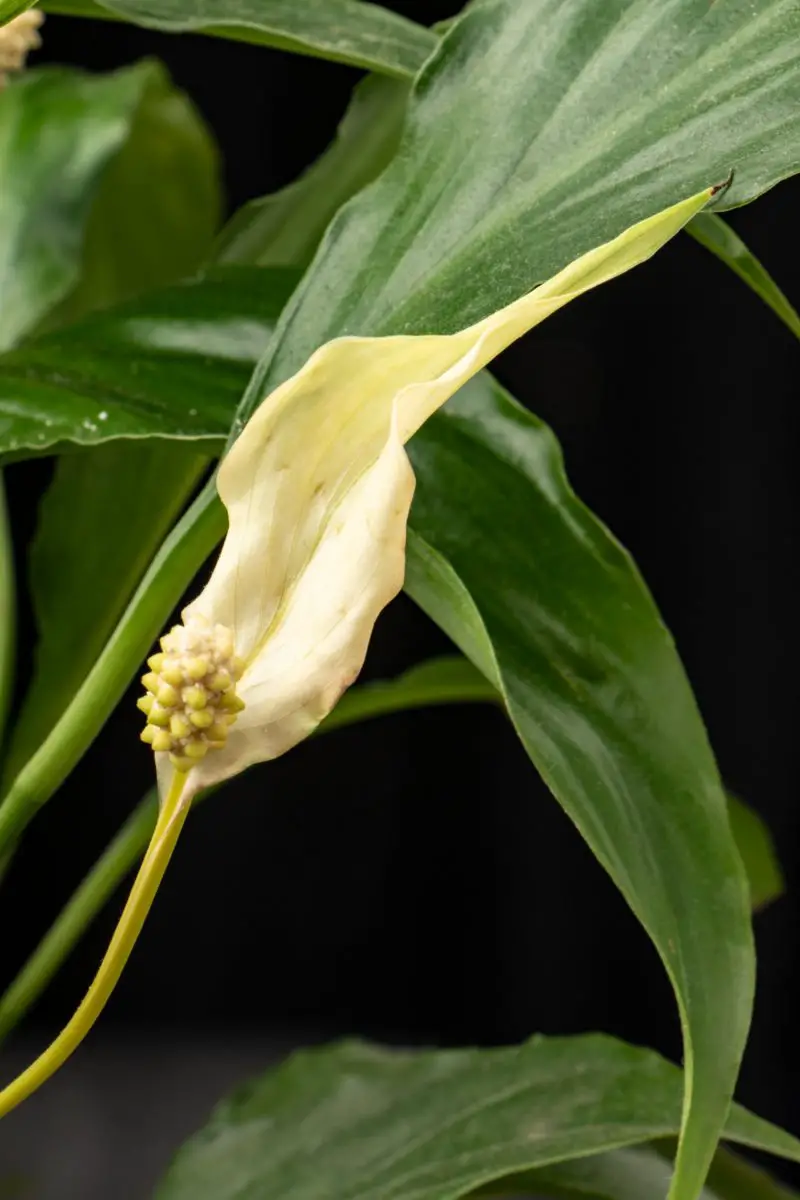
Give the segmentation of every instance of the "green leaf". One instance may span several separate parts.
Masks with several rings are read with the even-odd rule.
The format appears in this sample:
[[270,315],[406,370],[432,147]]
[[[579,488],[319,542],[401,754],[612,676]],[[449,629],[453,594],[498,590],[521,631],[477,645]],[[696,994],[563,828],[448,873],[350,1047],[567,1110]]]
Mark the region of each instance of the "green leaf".
[[207,460],[191,445],[118,442],[97,448],[87,456],[65,455],[57,463],[55,476],[40,506],[38,529],[30,551],[31,589],[39,635],[33,679],[12,737],[7,770],[12,776],[43,741],[94,663],[153,555],[188,498]]
[[469,656],[489,641],[509,715],[535,764],[654,940],[672,981],[682,1014],[694,1098],[682,1195],[697,1195],[713,1148],[726,1090],[731,1089],[748,1024],[752,982],[752,955],[742,868],[727,830],[724,798],[699,715],[671,640],[630,558],[571,492],[553,435],[497,387],[490,393],[482,381],[463,390],[409,447],[419,483],[412,514],[406,589]]
[[758,814],[738,797],[728,793],[728,813],[734,838],[743,861],[749,882],[752,908],[757,909],[762,908],[780,896],[784,890],[784,883],[778,858],[770,831]]
[[[288,1200],[455,1200],[490,1182],[608,1150],[640,1144],[676,1132],[680,1123],[682,1074],[655,1054],[597,1035],[570,1038],[536,1038],[515,1049],[401,1053],[352,1042],[303,1052],[239,1091],[216,1111],[205,1130],[190,1140],[179,1153],[156,1194],[158,1200],[242,1200],[246,1197],[273,1196]],[[725,1137],[800,1161],[800,1142],[735,1105],[728,1118]]]
[[199,442],[204,453],[213,454],[221,448],[254,360],[267,341],[282,308],[298,279],[296,271],[219,268],[206,278],[169,287],[40,338],[0,358],[0,454],[18,458],[53,451],[71,443],[88,447],[119,438],[173,438]]
[[431,31],[377,5],[356,0],[241,0],[163,0],[56,0],[49,0],[42,6],[49,12],[75,16],[121,19],[168,32],[202,32],[341,62],[394,76],[412,76],[436,46],[437,38]]
[[717,205],[728,207],[747,202],[800,167],[800,76],[794,68],[800,42],[800,11],[792,0],[757,0],[756,5],[709,4],[707,0],[617,0],[598,6],[595,0],[484,0],[454,24],[416,83],[402,149],[376,184],[354,200],[334,221],[324,247],[286,319],[270,379],[288,377],[324,340],[344,333],[444,332],[460,328],[519,296],[592,247],[665,207],[735,173]]
[[81,274],[77,285],[46,323],[48,327],[72,321],[89,312],[120,303],[150,289],[169,284],[195,271],[207,258],[218,230],[222,203],[218,152],[213,137],[187,95],[174,87],[164,69],[155,61],[139,65],[140,99],[125,142],[101,180],[85,235]]
[[760,262],[741,239],[722,218],[712,213],[701,213],[687,225],[687,231],[702,245],[718,257],[728,266],[764,301],[795,336],[800,337],[800,316]]
[[[158,64],[148,63],[100,77],[72,70],[50,69],[29,72],[0,94],[0,174],[4,180],[2,229],[0,233],[0,349],[9,347],[39,324],[52,307],[72,293],[72,310],[104,302],[110,291],[117,296],[120,276],[126,275],[128,290],[171,278],[195,266],[207,251],[217,219],[218,203],[215,165],[207,136],[185,97],[171,88]],[[160,175],[161,187],[151,187],[152,173],[169,164],[171,168]]]
[[219,262],[274,266],[308,266],[328,224],[341,205],[375,178],[391,160],[397,148],[408,98],[408,87],[401,82],[379,77],[368,77],[357,86],[334,141],[317,161],[295,182],[278,192],[250,202],[237,212],[222,232],[215,255]]

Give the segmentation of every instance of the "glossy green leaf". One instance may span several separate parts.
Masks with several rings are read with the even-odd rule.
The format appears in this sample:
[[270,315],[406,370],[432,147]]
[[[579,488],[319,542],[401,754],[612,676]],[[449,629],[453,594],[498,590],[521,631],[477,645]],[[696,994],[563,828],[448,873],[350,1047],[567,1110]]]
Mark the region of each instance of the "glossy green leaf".
[[124,145],[112,161],[99,186],[85,234],[80,276],[77,285],[45,323],[46,327],[61,325],[97,309],[113,306],[148,290],[172,283],[193,272],[206,260],[218,230],[222,203],[218,151],[209,130],[187,95],[174,87],[164,69],[152,60],[137,67],[140,89],[139,102]]
[[406,589],[471,657],[490,643],[499,683],[513,724],[542,775],[621,890],[657,946],[675,988],[684,1021],[687,1070],[694,1072],[695,1127],[689,1126],[686,1195],[697,1195],[714,1143],[721,1096],[731,1086],[747,1028],[752,981],[752,959],[743,874],[727,826],[724,797],[699,715],[670,637],[629,557],[570,491],[556,444],[547,430],[496,387],[492,396],[482,383],[465,389],[410,447],[419,486],[413,508]]
[[221,235],[216,254],[218,262],[262,265],[306,266],[310,261],[329,222],[342,204],[375,178],[391,160],[397,148],[408,98],[408,88],[404,83],[386,78],[368,77],[355,88],[351,102],[332,143],[319,159],[295,182],[278,192],[250,202],[236,213]]
[[800,41],[800,11],[792,0],[759,0],[754,4],[709,4],[707,0],[617,0],[598,6],[595,0],[483,0],[453,25],[417,82],[402,150],[379,181],[335,219],[325,246],[288,316],[270,378],[287,377],[324,341],[343,332],[370,333],[455,330],[505,304],[597,244],[643,218],[736,172],[718,204],[727,207],[746,202],[800,167],[800,76],[794,67]]
[[[3,179],[3,220],[0,232],[0,349],[9,347],[34,328],[57,303],[65,302],[64,317],[120,296],[120,279],[125,277],[127,291],[169,280],[196,266],[208,249],[218,217],[216,162],[205,130],[184,96],[172,88],[159,65],[148,63],[100,77],[64,69],[31,70],[0,94],[0,173]],[[161,186],[150,186],[156,172]]]
[[0,454],[19,458],[53,451],[70,443],[89,446],[120,438],[162,437],[197,441],[209,455],[220,450],[248,376],[298,278],[296,272],[225,267],[204,278],[167,288],[44,336],[0,358]]
[[42,6],[49,12],[77,16],[121,19],[168,32],[203,32],[337,61],[391,75],[412,76],[436,45],[436,36],[428,30],[378,5],[357,0],[240,0],[156,0],[49,0]]
[[2,228],[0,232],[0,348],[10,346],[33,327],[75,285],[79,276],[84,237],[92,206],[106,170],[125,144],[141,99],[143,80],[140,68],[93,78],[71,70],[29,71],[0,94],[0,172],[4,181]]
[[41,743],[85,677],[108,638],[144,570],[195,486],[206,461],[192,445],[116,442],[95,449],[87,456],[65,455],[57,463],[55,476],[41,504],[37,532],[30,551],[31,589],[39,636],[33,679],[12,738],[7,769],[12,776]]
[[[680,1124],[682,1074],[655,1054],[594,1035],[574,1038],[535,1039],[513,1049],[402,1053],[351,1042],[301,1053],[247,1086],[218,1108],[206,1128],[182,1149],[156,1194],[157,1200],[237,1200],[268,1196],[291,1200],[456,1200],[483,1185],[525,1171],[648,1141],[675,1132]],[[726,1126],[726,1137],[800,1161],[800,1142],[740,1108],[733,1107]]]
[[738,275],[772,310],[796,336],[800,338],[800,316],[770,275],[744,242],[722,218],[712,213],[702,213],[689,223],[687,230],[698,242],[718,257]]
[[744,864],[750,887],[752,908],[757,909],[762,908],[780,896],[784,890],[784,883],[778,858],[770,831],[759,815],[739,798],[728,793],[728,811],[732,832]]

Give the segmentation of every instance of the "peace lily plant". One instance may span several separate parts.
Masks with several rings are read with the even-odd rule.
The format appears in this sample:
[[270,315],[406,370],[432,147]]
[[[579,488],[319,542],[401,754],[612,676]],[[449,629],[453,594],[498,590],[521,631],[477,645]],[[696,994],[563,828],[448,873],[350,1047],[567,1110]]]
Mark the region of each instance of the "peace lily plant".
[[[477,0],[437,33],[358,0],[324,0],[312,7],[226,1],[58,0],[54,10],[253,41],[366,68],[336,142],[298,183],[237,213],[219,234],[216,150],[190,103],[152,61],[105,77],[35,67],[0,96],[0,158],[9,189],[0,220],[0,448],[11,463],[48,453],[58,460],[30,557],[41,638],[33,679],[12,691],[14,584],[8,523],[0,510],[0,718],[7,712],[0,848],[7,862],[25,829],[91,743],[144,660],[141,740],[154,751],[158,796],[136,812],[0,1001],[0,1031],[16,1025],[126,870],[142,859],[106,955],[78,1011],[48,1048],[0,1093],[0,1115],[11,1111],[67,1060],[102,1011],[140,933],[191,806],[244,770],[282,755],[318,729],[407,706],[482,698],[500,702],[541,775],[625,896],[658,950],[676,994],[684,1041],[683,1073],[651,1053],[604,1038],[540,1039],[511,1050],[396,1054],[350,1044],[289,1061],[180,1154],[156,1194],[167,1199],[247,1196],[346,1196],[446,1198],[529,1189],[537,1195],[765,1200],[774,1184],[718,1144],[721,1137],[800,1161],[800,1141],[730,1103],[753,1003],[750,897],[766,902],[781,889],[768,839],[754,814],[725,796],[677,653],[629,557],[571,493],[549,434],[484,372],[501,352],[563,306],[641,264],[685,228],[748,281],[796,334],[800,323],[789,302],[713,209],[745,203],[800,167],[800,25],[782,0],[758,0],[745,11],[697,0],[628,0],[612,9],[594,0]],[[376,619],[403,586],[466,654],[384,685],[356,685]],[[16,0],[0,0],[0,79],[37,46],[41,14]],[[313,1164],[286,1165],[279,1128],[297,1120],[318,1150]],[[225,534],[208,583],[153,646],[188,583]],[[361,1104],[341,1090],[330,1122],[318,1100],[330,1076],[359,1081]],[[243,329],[262,329],[263,355],[241,374]],[[126,171],[149,179],[152,194],[128,203]],[[467,434],[457,454],[436,456],[437,439]],[[504,494],[523,487],[531,509],[516,512]],[[80,582],[102,562],[101,584],[88,595]],[[463,1146],[452,1132],[465,1119],[471,1132]],[[125,398],[132,363],[139,391]],[[212,455],[222,460],[201,488]]]

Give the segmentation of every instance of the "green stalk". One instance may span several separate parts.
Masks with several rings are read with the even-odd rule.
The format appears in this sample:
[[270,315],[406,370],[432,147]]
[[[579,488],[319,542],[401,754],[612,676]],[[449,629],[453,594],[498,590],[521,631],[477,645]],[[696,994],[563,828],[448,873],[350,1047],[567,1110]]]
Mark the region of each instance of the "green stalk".
[[212,480],[162,545],[101,656],[54,729],[12,782],[0,807],[0,858],[8,851],[37,811],[54,793],[100,731],[111,710],[117,704],[190,580],[224,534],[226,517]]
[[2,476],[0,474],[0,743],[2,741],[10,700],[14,671],[16,622],[15,585],[13,550]]

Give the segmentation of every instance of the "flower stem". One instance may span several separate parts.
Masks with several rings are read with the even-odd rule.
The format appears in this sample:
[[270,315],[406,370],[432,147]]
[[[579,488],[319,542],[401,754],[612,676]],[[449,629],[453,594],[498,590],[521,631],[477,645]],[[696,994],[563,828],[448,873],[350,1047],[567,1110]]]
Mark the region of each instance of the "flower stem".
[[140,933],[168,864],[191,804],[181,799],[186,775],[176,772],[172,785],[161,810],[149,845],[106,953],[86,996],[64,1029],[39,1058],[0,1093],[0,1117],[4,1116],[42,1085],[66,1060],[80,1044],[100,1014],[118,981]]

